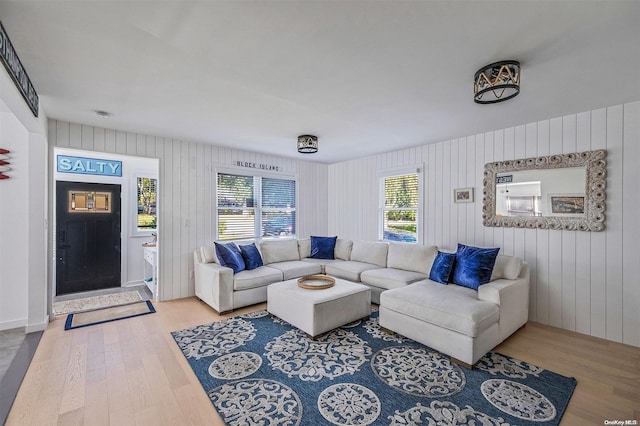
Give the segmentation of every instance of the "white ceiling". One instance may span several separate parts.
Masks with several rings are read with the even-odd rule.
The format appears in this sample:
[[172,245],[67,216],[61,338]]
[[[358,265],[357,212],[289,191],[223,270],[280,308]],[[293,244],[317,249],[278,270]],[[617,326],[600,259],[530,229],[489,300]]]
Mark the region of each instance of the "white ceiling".
[[[0,18],[35,86],[47,117],[97,126],[189,140],[327,163],[474,134],[640,99],[640,1],[269,1],[28,1],[0,1]],[[473,73],[483,65],[503,59],[518,59],[522,65],[522,93],[510,101],[493,105],[477,105],[472,100]],[[296,136],[307,133],[319,136],[319,152],[310,156],[296,153]],[[113,113],[109,120],[97,117],[96,109]]]

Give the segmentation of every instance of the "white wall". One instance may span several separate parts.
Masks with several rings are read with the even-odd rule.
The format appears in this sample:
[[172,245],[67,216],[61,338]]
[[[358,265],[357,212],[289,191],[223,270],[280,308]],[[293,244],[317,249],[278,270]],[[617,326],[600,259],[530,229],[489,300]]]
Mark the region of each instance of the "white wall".
[[11,150],[11,171],[7,173],[11,178],[0,182],[0,330],[24,326],[26,333],[44,329],[48,323],[47,308],[46,273],[46,205],[47,201],[45,189],[46,157],[46,118],[40,109],[39,118],[34,117],[4,68],[0,65],[0,147]]
[[0,329],[8,329],[25,326],[27,322],[28,312],[28,275],[23,272],[25,265],[24,261],[28,256],[28,218],[25,214],[29,208],[29,174],[22,172],[28,169],[29,158],[24,148],[28,148],[29,138],[28,132],[2,102],[0,102],[0,148],[10,149],[11,153],[10,167],[14,170],[6,173],[11,178],[0,181],[0,233],[2,241],[0,245],[0,274],[1,278],[0,295]]
[[[48,142],[52,146],[159,159],[159,246],[159,299],[166,300],[186,297],[195,295],[193,276],[192,251],[197,247],[213,241],[215,229],[212,201],[215,188],[215,168],[220,167],[234,167],[237,160],[278,166],[281,172],[298,176],[298,215],[297,231],[299,236],[325,235],[327,231],[327,211],[328,197],[327,176],[328,166],[321,164],[267,155],[160,137],[125,132],[53,120],[49,120]],[[251,172],[251,168],[238,170]],[[290,148],[295,149],[295,140]]]
[[[501,253],[523,257],[532,266],[529,320],[640,347],[640,225],[637,218],[640,211],[640,128],[640,101],[465,137],[345,162],[329,166],[329,234],[352,239],[373,240],[377,238],[378,185],[377,175],[380,170],[425,163],[424,225],[421,236],[424,244],[434,244],[444,249],[455,250],[457,242],[475,245],[501,247]],[[606,232],[584,232],[483,227],[481,218],[483,169],[485,163],[522,158],[605,148],[608,152],[607,207]],[[475,203],[453,204],[453,189],[472,186],[475,190]]]

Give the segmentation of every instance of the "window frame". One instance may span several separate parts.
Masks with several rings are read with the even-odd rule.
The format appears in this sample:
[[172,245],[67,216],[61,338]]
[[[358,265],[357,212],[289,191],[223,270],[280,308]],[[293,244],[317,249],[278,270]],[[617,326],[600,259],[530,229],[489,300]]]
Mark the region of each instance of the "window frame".
[[[266,172],[258,169],[232,168],[223,168],[215,168],[212,178],[213,193],[211,209],[213,218],[213,232],[215,241],[223,241],[227,242],[236,241],[248,241],[297,239],[298,229],[299,180],[297,174]],[[227,174],[240,176],[253,177],[254,181],[254,205],[253,209],[255,218],[254,229],[254,236],[243,238],[221,240],[219,231],[218,180],[218,174]],[[294,218],[295,228],[294,232],[290,235],[279,237],[262,236],[262,216],[263,212],[262,199],[262,179],[272,179],[289,180],[295,182],[295,191],[294,198],[296,208],[279,209],[293,212]],[[274,209],[269,207],[266,212]]]
[[[378,172],[378,187],[379,191],[378,200],[378,240],[388,242],[392,240],[384,240],[384,217],[387,210],[385,207],[385,198],[386,194],[385,187],[385,179],[391,177],[417,174],[418,190],[418,200],[416,210],[416,242],[405,242],[411,244],[422,244],[423,215],[424,209],[424,178],[425,174],[423,165],[415,165],[413,166],[389,169],[382,170]],[[403,210],[414,210],[412,207]]]
[[[159,179],[157,175],[145,173],[135,173],[134,176],[132,196],[134,208],[133,211],[133,217],[132,236],[150,236],[154,233],[158,232],[159,217],[158,210],[159,184]],[[156,204],[155,209],[156,224],[155,228],[138,228],[138,183],[139,179],[143,179],[145,178],[155,180],[155,190]]]

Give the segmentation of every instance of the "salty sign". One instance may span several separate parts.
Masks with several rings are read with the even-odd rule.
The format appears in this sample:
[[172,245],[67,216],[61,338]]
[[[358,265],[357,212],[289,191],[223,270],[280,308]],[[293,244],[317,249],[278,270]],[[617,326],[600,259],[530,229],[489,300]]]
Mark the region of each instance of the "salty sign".
[[57,171],[61,173],[67,173],[84,174],[122,177],[122,162],[118,161],[102,159],[77,157],[61,155],[57,155]]

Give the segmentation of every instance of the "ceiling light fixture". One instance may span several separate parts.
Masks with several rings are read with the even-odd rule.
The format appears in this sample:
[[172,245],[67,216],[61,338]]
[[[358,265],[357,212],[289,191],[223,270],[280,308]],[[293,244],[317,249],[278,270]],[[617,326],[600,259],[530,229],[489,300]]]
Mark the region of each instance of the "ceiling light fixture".
[[520,62],[512,60],[507,60],[490,64],[483,67],[475,73],[474,80],[474,102],[481,104],[488,104],[501,102],[512,98],[518,95],[520,91]]
[[297,149],[299,153],[307,154],[314,153],[318,152],[318,140],[317,136],[309,135],[299,135],[297,141]]

